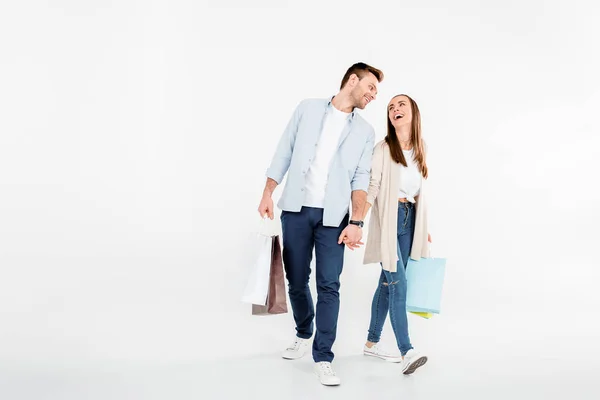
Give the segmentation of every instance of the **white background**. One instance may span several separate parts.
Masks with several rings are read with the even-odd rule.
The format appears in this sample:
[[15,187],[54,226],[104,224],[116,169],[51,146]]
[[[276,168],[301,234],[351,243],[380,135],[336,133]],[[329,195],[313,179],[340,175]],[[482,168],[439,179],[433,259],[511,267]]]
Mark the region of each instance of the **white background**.
[[[449,258],[442,313],[430,321],[410,318],[412,343],[428,353],[431,361],[409,385],[381,364],[365,364],[360,357],[380,267],[362,265],[362,251],[347,254],[342,283],[336,359],[344,383],[336,395],[368,395],[375,386],[421,398],[440,396],[547,398],[577,392],[576,398],[597,398],[598,346],[600,189],[598,183],[600,84],[600,6],[574,1],[452,1],[406,2],[226,1],[218,2],[174,1],[33,1],[2,3],[0,14],[0,396],[5,399],[232,398],[236,389],[247,392],[254,383],[268,383],[259,396],[287,398],[271,386],[286,391],[291,378],[300,380],[287,397],[319,396],[319,382],[311,376],[308,357],[300,372],[277,358],[294,334],[291,314],[257,319],[239,299],[252,263],[252,237],[258,226],[257,207],[274,147],[296,104],[303,98],[333,96],[347,67],[361,60],[385,71],[378,98],[361,113],[384,138],[386,104],[393,95],[406,92],[419,103],[429,149],[431,230],[435,255]],[[383,341],[394,346],[392,330],[386,325]]]

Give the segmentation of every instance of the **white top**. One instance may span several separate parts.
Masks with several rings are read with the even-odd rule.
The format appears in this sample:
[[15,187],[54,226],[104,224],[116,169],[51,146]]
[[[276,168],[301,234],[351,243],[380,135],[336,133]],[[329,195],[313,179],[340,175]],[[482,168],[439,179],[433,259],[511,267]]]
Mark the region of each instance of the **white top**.
[[414,198],[418,195],[421,187],[422,177],[417,164],[414,160],[414,149],[409,150],[402,150],[408,166],[399,165],[400,171],[399,178],[400,184],[398,198],[405,198],[412,203],[416,203]]
[[350,113],[345,113],[336,109],[332,104],[326,115],[321,134],[318,141],[315,156],[306,174],[306,194],[304,206],[320,208],[324,208],[325,191],[326,187],[330,164],[337,150],[341,135],[346,125]]

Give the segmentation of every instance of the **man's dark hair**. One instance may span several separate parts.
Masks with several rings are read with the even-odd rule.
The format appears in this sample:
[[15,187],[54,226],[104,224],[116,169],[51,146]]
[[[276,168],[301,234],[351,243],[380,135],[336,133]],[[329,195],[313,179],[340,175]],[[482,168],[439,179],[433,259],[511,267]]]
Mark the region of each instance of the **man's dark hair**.
[[382,71],[367,64],[362,62],[358,62],[351,66],[346,72],[342,80],[340,88],[341,90],[345,86],[349,79],[352,74],[356,74],[360,80],[368,73],[372,73],[377,79],[379,83],[383,80],[384,76]]

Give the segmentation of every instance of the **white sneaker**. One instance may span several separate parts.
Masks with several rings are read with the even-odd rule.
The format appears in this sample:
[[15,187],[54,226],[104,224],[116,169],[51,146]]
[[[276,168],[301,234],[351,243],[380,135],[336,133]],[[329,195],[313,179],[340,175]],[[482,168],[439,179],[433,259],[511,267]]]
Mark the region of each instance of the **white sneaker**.
[[315,372],[319,379],[321,383],[326,386],[335,386],[340,385],[341,381],[339,377],[338,378],[333,370],[330,362],[319,362],[315,364]]
[[395,354],[390,352],[386,350],[381,347],[380,343],[376,343],[370,348],[365,344],[363,351],[363,354],[367,356],[377,357],[386,361],[397,363],[402,362],[402,356],[399,354]]
[[290,345],[287,349],[282,352],[282,358],[292,360],[303,358],[302,357],[306,354],[310,348],[310,343],[309,339],[304,339],[296,337],[292,345]]
[[413,349],[410,349],[404,357],[404,359],[402,362],[402,373],[406,375],[412,374],[417,369],[422,366],[426,363],[428,359],[426,356],[422,355]]

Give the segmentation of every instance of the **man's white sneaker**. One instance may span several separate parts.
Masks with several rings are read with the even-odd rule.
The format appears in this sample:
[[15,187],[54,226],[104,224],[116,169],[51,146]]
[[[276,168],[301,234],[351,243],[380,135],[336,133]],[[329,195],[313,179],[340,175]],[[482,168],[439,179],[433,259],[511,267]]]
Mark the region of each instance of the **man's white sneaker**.
[[296,337],[293,343],[287,349],[283,351],[282,356],[285,359],[293,360],[302,358],[308,351],[310,347],[310,343],[309,339],[304,339]]
[[422,366],[426,363],[428,359],[426,356],[422,355],[413,349],[410,349],[404,357],[404,359],[402,362],[402,373],[406,375],[412,374],[417,369]]
[[363,351],[363,354],[367,356],[377,357],[386,361],[397,363],[402,362],[402,358],[400,354],[395,354],[390,352],[386,350],[381,347],[380,343],[376,343],[370,348],[365,344]]
[[321,383],[326,386],[335,386],[340,385],[341,381],[339,377],[338,378],[333,370],[330,362],[317,362],[315,365],[315,372],[319,379]]

